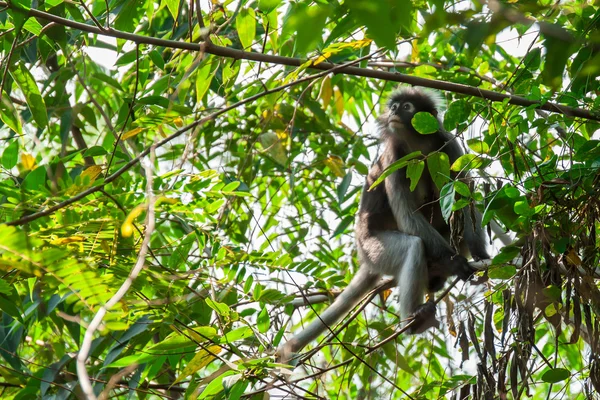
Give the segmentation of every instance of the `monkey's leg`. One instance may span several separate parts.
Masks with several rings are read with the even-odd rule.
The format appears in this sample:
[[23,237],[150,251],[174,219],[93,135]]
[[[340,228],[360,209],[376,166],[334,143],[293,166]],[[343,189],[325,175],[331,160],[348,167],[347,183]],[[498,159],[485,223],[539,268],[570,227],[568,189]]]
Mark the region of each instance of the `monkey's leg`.
[[359,254],[364,266],[373,269],[378,269],[382,274],[395,276],[399,287],[400,311],[403,327],[408,322],[409,316],[414,318],[408,333],[420,333],[433,326],[438,326],[439,322],[435,318],[435,306],[432,302],[423,304],[425,290],[428,285],[428,268],[425,253],[425,247],[423,242],[419,237],[396,231],[382,231],[374,234],[364,239],[359,241]]
[[349,284],[330,306],[304,329],[296,334],[289,340],[279,347],[277,354],[279,360],[283,363],[288,363],[292,358],[295,352],[297,353],[308,344],[330,328],[341,319],[370,291],[376,286],[382,276],[365,268],[361,267]]

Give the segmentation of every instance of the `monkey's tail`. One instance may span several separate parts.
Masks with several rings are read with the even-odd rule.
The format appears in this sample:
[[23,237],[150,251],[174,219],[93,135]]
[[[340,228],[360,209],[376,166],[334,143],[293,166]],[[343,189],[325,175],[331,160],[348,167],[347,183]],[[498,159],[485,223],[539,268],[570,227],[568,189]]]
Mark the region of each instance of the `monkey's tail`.
[[278,360],[283,363],[289,363],[293,356],[300,351],[308,344],[326,331],[331,329],[335,323],[336,323],[346,315],[360,302],[366,294],[376,287],[382,275],[371,272],[365,268],[361,268],[348,285],[329,307],[306,327],[278,348],[277,353]]

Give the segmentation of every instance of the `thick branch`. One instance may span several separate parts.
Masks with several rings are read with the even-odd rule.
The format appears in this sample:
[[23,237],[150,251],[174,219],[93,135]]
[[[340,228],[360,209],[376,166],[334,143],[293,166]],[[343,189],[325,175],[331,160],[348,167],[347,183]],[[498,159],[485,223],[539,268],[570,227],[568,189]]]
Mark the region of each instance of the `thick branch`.
[[[424,78],[403,74],[350,66],[341,68],[335,64],[324,62],[311,66],[311,68],[326,71],[337,67],[336,73],[373,78],[384,80],[404,83],[457,93],[482,98],[488,100],[501,102],[508,98],[510,104],[527,107],[534,105],[541,109],[552,112],[560,113],[568,116],[600,121],[600,114],[583,109],[570,107],[548,102],[543,104],[523,97],[486,90],[466,85]],[[66,19],[58,16],[34,9],[30,9],[27,13],[31,16],[53,22],[86,32],[133,41],[137,44],[145,44],[194,51],[201,51],[218,56],[297,67],[304,64],[306,60],[288,57],[251,52],[215,45],[209,42],[199,43],[193,43],[149,37],[111,29],[103,29],[90,25]],[[6,2],[0,1],[0,6],[12,7]]]

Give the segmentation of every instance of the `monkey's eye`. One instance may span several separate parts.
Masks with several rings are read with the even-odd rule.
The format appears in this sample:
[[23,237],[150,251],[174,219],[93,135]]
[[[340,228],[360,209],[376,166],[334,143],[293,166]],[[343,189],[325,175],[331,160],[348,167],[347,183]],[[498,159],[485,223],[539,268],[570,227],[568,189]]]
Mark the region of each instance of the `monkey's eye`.
[[398,103],[395,103],[391,105],[390,109],[393,113],[394,112],[398,109],[399,105]]
[[402,105],[402,109],[405,111],[412,112],[416,109],[415,108],[413,104],[409,102],[407,102]]

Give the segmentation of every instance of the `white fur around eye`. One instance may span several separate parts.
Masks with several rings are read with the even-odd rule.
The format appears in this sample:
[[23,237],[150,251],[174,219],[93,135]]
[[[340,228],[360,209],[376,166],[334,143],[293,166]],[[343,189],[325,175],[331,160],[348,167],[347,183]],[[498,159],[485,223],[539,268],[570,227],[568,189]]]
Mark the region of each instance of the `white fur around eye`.
[[415,110],[415,106],[410,102],[406,102],[402,104],[402,109],[403,111],[407,111],[411,113],[413,113]]

